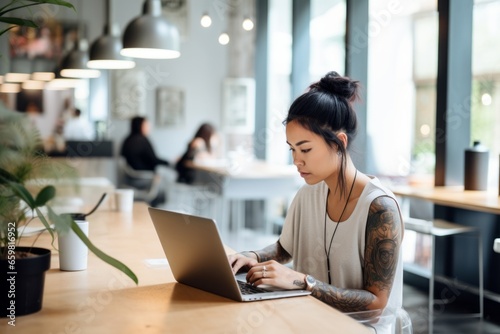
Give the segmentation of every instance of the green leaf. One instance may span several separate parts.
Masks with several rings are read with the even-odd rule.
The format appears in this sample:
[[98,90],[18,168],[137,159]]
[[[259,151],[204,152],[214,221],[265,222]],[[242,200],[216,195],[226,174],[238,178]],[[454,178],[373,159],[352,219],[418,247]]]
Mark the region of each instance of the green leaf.
[[27,189],[21,184],[16,182],[8,181],[9,186],[15,194],[27,204],[31,209],[35,209],[36,207],[36,203],[34,199]]
[[45,3],[46,4],[52,4],[62,6],[69,8],[75,9],[74,5],[71,3],[67,1],[59,0],[24,0],[26,1],[33,2],[39,4]]
[[16,26],[11,26],[5,29],[1,30],[0,31],[0,36],[7,32],[8,31],[14,28]]
[[4,17],[0,17],[0,22],[3,22],[8,24],[12,24],[20,26],[25,26],[33,28],[38,28],[38,25],[37,25],[31,20],[24,19],[20,18]]
[[69,214],[56,214],[50,206],[47,206],[49,220],[54,224],[54,228],[57,232],[58,233],[66,233],[70,230],[72,218]]
[[111,257],[103,252],[95,246],[92,243],[75,222],[72,220],[71,224],[71,228],[88,248],[91,251],[98,257],[105,262],[123,272],[137,284],[138,284],[138,279],[131,269],[129,269],[126,265],[119,261]]
[[3,168],[0,167],[0,184],[7,184],[9,181],[18,182],[18,179],[14,175]]
[[[52,4],[62,6],[69,8],[70,8],[76,11],[74,5],[69,2],[60,0],[25,0],[22,5],[21,5],[14,7],[8,7],[15,4],[20,1],[13,1],[7,5],[1,8],[0,9],[0,16],[2,16],[6,13],[19,9],[38,5],[43,4]],[[28,4],[24,2],[32,2]]]
[[38,207],[44,206],[46,203],[55,197],[56,191],[55,187],[51,185],[44,187],[38,194],[35,201],[35,205]]
[[55,240],[53,231],[49,223],[46,218],[43,214],[39,208],[35,208],[35,210],[37,214],[38,217],[45,227],[49,232],[51,236],[52,242],[52,247],[54,244],[54,240]]

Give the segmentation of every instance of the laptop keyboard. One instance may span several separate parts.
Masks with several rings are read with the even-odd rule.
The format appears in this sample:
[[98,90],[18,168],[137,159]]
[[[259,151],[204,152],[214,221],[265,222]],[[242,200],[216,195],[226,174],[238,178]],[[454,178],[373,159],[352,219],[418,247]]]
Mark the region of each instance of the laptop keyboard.
[[268,292],[269,291],[257,287],[245,282],[237,280],[240,289],[242,293],[242,294],[246,295],[260,293]]

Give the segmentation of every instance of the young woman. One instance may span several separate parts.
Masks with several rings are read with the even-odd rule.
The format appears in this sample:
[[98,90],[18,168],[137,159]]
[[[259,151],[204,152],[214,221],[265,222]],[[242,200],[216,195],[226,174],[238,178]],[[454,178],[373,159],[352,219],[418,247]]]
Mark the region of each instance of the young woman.
[[[255,285],[267,284],[286,289],[309,289],[314,297],[344,312],[374,311],[379,315],[383,310],[394,314],[402,305],[402,280],[401,245],[404,228],[397,201],[392,193],[383,187],[377,178],[366,175],[356,169],[349,154],[350,145],[356,132],[357,120],[352,104],[357,99],[359,87],[357,82],[331,71],[319,81],[310,85],[308,90],[294,101],[285,120],[287,142],[291,151],[294,164],[306,183],[297,193],[290,207],[279,239],[276,243],[258,251],[251,251],[230,255],[229,260],[235,273],[243,268],[248,270],[247,281]],[[293,260],[293,268],[285,265]]]
[[217,139],[215,127],[209,123],[203,123],[199,127],[191,141],[190,141],[186,150],[176,164],[175,168],[178,174],[177,181],[178,182],[190,184],[194,182],[194,172],[190,166],[191,163],[195,160],[200,160],[214,158],[214,143]]

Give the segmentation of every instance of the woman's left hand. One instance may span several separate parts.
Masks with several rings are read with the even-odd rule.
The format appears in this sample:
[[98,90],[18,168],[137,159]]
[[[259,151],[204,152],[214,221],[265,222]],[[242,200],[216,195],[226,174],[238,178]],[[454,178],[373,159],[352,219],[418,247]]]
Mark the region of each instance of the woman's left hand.
[[297,272],[273,260],[262,262],[254,265],[248,272],[246,278],[247,282],[257,286],[263,284],[285,289],[305,289],[306,287],[304,274]]

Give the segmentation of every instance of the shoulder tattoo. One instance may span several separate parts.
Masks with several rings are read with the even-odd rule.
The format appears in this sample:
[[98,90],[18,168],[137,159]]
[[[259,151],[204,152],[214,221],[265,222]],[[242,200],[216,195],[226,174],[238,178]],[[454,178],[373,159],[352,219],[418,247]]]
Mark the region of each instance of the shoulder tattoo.
[[386,195],[375,199],[371,204],[367,220],[366,233],[364,283],[366,287],[374,287],[380,290],[388,290],[391,288],[397,264],[401,240],[401,219],[398,207],[394,200]]

